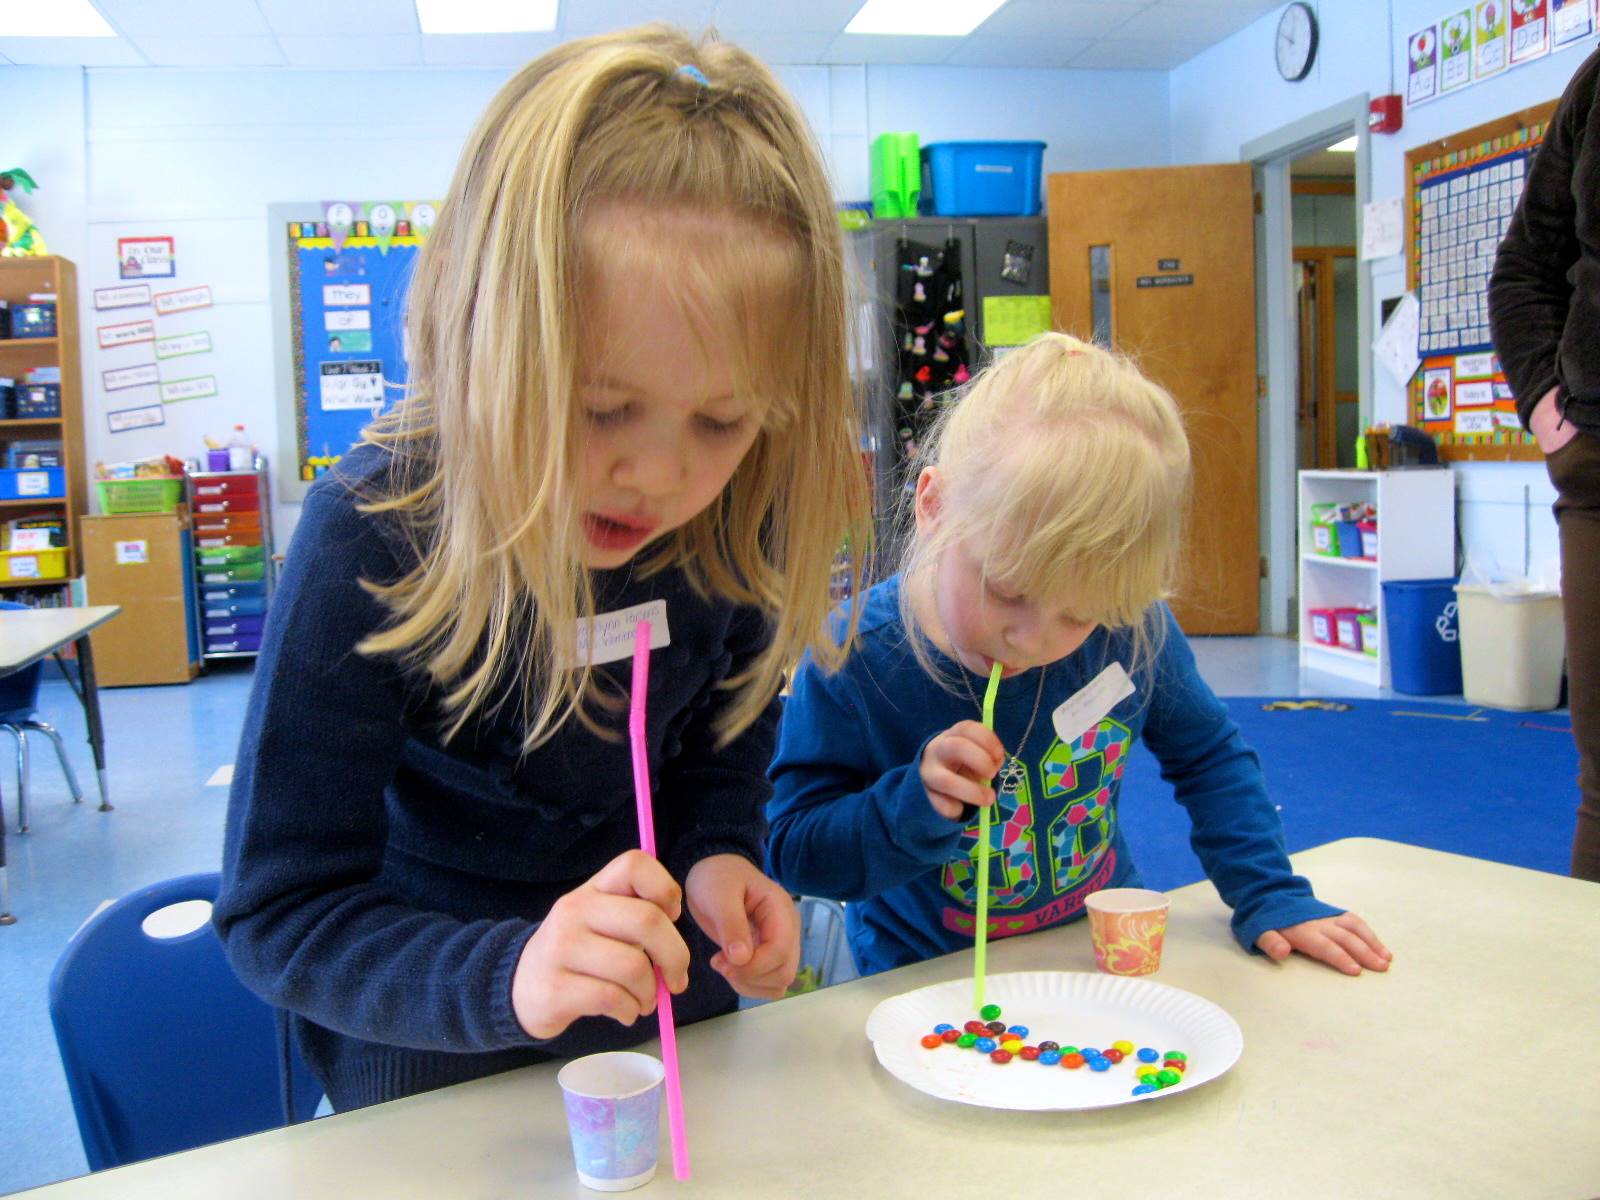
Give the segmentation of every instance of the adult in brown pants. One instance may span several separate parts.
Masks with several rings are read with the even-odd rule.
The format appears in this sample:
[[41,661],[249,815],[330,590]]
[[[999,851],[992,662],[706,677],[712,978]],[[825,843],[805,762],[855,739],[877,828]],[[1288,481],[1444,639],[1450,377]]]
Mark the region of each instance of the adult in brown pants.
[[1556,491],[1571,720],[1579,755],[1579,804],[1571,870],[1574,876],[1600,882],[1600,91],[1599,51],[1581,65],[1561,98],[1547,134],[1530,166],[1525,188],[1497,256],[1487,297],[1493,340],[1525,426],[1536,436]]

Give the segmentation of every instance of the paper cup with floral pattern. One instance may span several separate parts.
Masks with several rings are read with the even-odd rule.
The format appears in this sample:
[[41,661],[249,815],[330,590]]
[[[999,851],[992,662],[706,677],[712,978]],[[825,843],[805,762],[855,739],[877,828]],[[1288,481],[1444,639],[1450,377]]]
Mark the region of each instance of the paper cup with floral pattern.
[[563,1092],[579,1182],[593,1190],[613,1192],[630,1190],[649,1182],[656,1172],[660,1142],[660,1112],[664,1075],[660,1060],[637,1052],[607,1052],[572,1060],[561,1069],[557,1077]]
[[1090,926],[1096,964],[1103,973],[1126,976],[1141,976],[1155,973],[1159,969],[1170,899],[1165,893],[1139,888],[1114,888],[1101,890],[1088,896],[1085,903]]

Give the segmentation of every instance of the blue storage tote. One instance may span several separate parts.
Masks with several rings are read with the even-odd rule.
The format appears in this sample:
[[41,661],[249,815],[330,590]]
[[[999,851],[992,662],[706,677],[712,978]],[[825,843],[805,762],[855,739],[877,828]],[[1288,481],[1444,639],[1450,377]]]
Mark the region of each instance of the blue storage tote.
[[928,214],[943,217],[984,216],[1034,216],[1041,212],[1042,157],[1046,143],[1037,141],[972,141],[932,143],[922,148],[922,206]]
[[65,497],[65,482],[64,469],[60,467],[23,469],[0,469],[0,499],[58,499]]
[[1463,691],[1454,578],[1419,580],[1392,580],[1383,582],[1392,686],[1395,691],[1415,695],[1457,694]]
[[267,603],[265,597],[241,598],[226,601],[202,599],[201,604],[203,619],[208,622],[215,620],[225,620],[241,616],[258,616],[266,613]]

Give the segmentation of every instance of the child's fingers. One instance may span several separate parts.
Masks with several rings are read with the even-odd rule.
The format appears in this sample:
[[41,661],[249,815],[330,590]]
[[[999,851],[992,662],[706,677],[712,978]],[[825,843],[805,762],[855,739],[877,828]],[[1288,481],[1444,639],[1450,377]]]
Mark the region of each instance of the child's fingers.
[[608,1016],[624,1025],[633,1025],[644,1012],[632,992],[612,981],[587,975],[568,972],[558,982],[563,1005],[569,1012],[568,1019],[562,1022],[563,1028],[578,1017],[593,1015]]
[[973,760],[974,774],[986,778],[998,771],[1004,760],[1005,754],[1003,745],[993,730],[978,722],[967,720],[959,723],[947,731],[945,740],[957,744],[965,744],[980,752],[980,756]]
[[690,954],[684,939],[658,906],[648,901],[629,896],[596,896],[585,909],[584,922],[588,929],[603,937],[640,948],[651,963],[660,968],[670,990],[680,993],[687,985]]
[[1293,948],[1287,938],[1275,930],[1267,930],[1257,938],[1257,946],[1267,957],[1279,962],[1285,960],[1292,952]]
[[922,778],[924,786],[930,796],[937,794],[962,804],[985,806],[993,803],[993,793],[987,785],[935,763],[924,770]]
[[657,906],[674,922],[682,916],[682,889],[658,860],[638,850],[630,850],[612,860],[588,881],[588,885],[598,891],[617,896],[636,896]]
[[939,793],[929,791],[928,796],[931,805],[938,814],[948,820],[959,820],[964,810],[964,806],[959,801]]
[[1388,959],[1371,945],[1356,931],[1337,923],[1327,929],[1328,938],[1342,948],[1354,966],[1357,974],[1362,967],[1374,971],[1383,971],[1388,969]]
[[1337,924],[1355,933],[1369,947],[1386,961],[1392,960],[1393,955],[1362,918],[1352,912],[1346,912],[1337,919]]

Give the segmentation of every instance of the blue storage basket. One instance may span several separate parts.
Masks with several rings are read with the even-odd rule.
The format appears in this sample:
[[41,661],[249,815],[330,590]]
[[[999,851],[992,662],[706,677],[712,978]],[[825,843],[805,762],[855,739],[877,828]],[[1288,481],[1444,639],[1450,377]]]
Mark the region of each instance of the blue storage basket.
[[928,214],[944,217],[983,216],[1033,216],[1041,212],[1042,157],[1046,143],[1038,141],[972,141],[932,143],[922,148],[922,203]]

